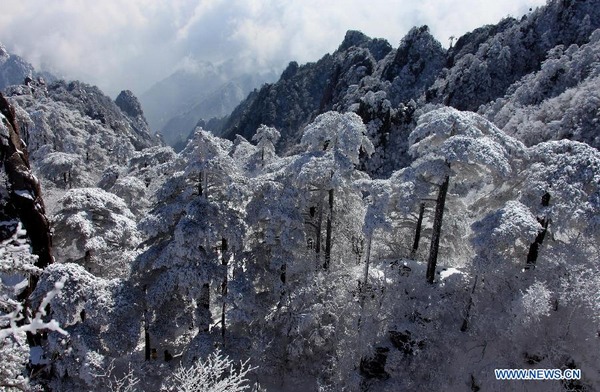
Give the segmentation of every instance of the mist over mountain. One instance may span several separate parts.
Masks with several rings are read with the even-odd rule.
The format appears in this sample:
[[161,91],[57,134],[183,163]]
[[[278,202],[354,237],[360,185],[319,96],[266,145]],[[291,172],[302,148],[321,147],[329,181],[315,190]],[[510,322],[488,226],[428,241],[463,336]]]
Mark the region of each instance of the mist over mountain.
[[0,42],[0,90],[1,90],[10,85],[22,83],[26,77],[32,77],[34,72],[33,66],[18,56],[9,54],[5,47]]
[[[129,90],[122,90],[114,101],[98,88],[81,81],[45,81],[26,62],[1,49],[0,72],[6,82],[0,100],[0,391],[25,390],[85,391],[270,391],[297,392],[496,391],[563,392],[600,390],[600,8],[597,0],[549,0],[546,6],[475,29],[443,48],[427,26],[415,26],[396,45],[349,29],[337,49],[310,63],[290,62],[277,81],[257,86],[266,76],[241,75],[229,80],[227,69],[192,62],[152,88],[140,100]],[[217,113],[224,116],[246,90],[252,90],[227,117],[207,119]]]
[[275,79],[275,75],[269,73],[253,75],[249,74],[236,75],[226,64],[219,67],[209,63],[193,63],[177,71],[166,78],[158,82],[140,96],[140,100],[147,116],[150,127],[160,133],[167,144],[172,145],[183,143],[201,119],[207,121],[212,118],[220,118],[229,114],[247,95],[251,91],[265,82]]

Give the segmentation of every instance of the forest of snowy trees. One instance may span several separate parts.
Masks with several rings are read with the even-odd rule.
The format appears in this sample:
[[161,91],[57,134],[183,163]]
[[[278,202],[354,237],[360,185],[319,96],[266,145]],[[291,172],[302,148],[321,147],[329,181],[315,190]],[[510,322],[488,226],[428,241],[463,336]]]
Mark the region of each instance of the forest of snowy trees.
[[[179,154],[151,134],[137,98],[125,90],[114,103],[97,88],[81,82],[47,82],[35,75],[4,89],[0,100],[1,170],[0,205],[0,391],[482,391],[592,391],[600,389],[600,9],[595,1],[554,0],[519,20],[506,19],[463,36],[447,51],[422,27],[411,30],[398,48],[351,31],[337,51],[314,64],[288,66],[280,81],[254,92],[230,115],[222,139],[198,126]],[[500,381],[494,369],[581,369],[581,380]]]

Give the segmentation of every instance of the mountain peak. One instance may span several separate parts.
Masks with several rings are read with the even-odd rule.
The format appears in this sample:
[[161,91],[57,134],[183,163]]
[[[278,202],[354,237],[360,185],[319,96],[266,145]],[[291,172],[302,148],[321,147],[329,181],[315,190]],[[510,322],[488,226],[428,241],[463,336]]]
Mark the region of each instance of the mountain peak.
[[396,56],[398,60],[398,56],[404,56],[408,52],[412,52],[434,47],[438,50],[443,50],[440,43],[436,39],[430,32],[429,28],[426,24],[420,27],[413,27],[400,42]]
[[144,116],[142,108],[140,103],[136,96],[129,90],[123,90],[118,96],[115,101],[116,105],[125,113],[131,117]]
[[342,43],[338,49],[338,51],[343,51],[348,49],[353,46],[359,46],[366,43],[370,41],[369,37],[363,33],[357,30],[348,30],[345,35],[344,39]]
[[410,63],[414,63],[425,55],[445,56],[445,52],[438,41],[432,36],[427,25],[424,25],[420,27],[413,27],[401,41],[396,53],[394,62],[399,69]]
[[336,51],[342,52],[354,47],[360,47],[368,49],[376,61],[383,59],[392,49],[392,47],[385,39],[379,38],[371,38],[359,31],[355,30],[348,30],[343,41]]
[[6,58],[10,57],[10,56],[5,46],[0,42],[0,58]]
[[35,71],[33,66],[17,55],[11,54],[1,42],[0,44],[0,90],[4,90],[7,86],[22,84],[26,77],[34,77]]

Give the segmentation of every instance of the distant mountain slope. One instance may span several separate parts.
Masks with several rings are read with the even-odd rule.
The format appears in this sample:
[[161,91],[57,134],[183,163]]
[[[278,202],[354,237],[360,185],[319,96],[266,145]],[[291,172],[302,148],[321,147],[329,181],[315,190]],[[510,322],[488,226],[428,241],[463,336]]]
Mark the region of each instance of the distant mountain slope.
[[600,30],[596,30],[590,37],[589,43],[580,46],[575,44],[569,46],[559,45],[550,51],[547,58],[542,64],[539,71],[527,75],[509,88],[506,95],[480,108],[480,112],[491,120],[508,134],[520,138],[526,145],[534,145],[543,140],[558,140],[564,138],[584,142],[600,150],[600,133],[598,127],[600,108]]
[[208,120],[212,118],[221,118],[230,114],[233,109],[244,99],[254,86],[258,84],[258,77],[251,77],[249,74],[225,83],[220,86],[197,101],[192,103],[192,107],[176,115],[167,121],[160,131],[166,143],[170,145],[174,145],[185,140],[201,120]]
[[150,127],[157,132],[161,133],[168,144],[173,145],[186,139],[189,134],[201,119],[208,120],[214,117],[218,118],[228,115],[247,95],[254,88],[266,81],[274,79],[275,75],[268,74],[262,75],[254,75],[244,74],[231,78],[228,70],[207,63],[197,68],[179,70],[156,84],[143,94],[140,99],[148,120]]
[[225,80],[214,66],[208,64],[200,70],[194,71],[178,70],[166,78],[156,83],[140,96],[140,101],[147,115],[148,122],[152,128],[158,131],[175,115],[182,112],[189,107],[189,103],[201,99],[208,91],[212,91],[225,82]]
[[494,25],[484,26],[460,37],[452,48],[445,50],[430,34],[427,26],[412,29],[402,40],[398,48],[393,50],[385,40],[371,39],[359,32],[349,31],[340,47],[332,54],[328,54],[316,62],[300,66],[292,61],[278,81],[250,94],[233,112],[223,127],[222,134],[232,140],[238,133],[249,140],[261,124],[276,127],[282,134],[278,147],[279,151],[291,151],[298,142],[304,125],[326,110],[353,111],[358,113],[368,127],[371,138],[376,147],[376,153],[364,166],[371,174],[386,175],[396,168],[406,165],[409,158],[405,156],[406,138],[415,125],[419,114],[430,105],[448,105],[463,110],[477,111],[480,107],[504,96],[512,85],[525,76],[540,70],[550,50],[558,45],[568,46],[585,44],[594,30],[600,27],[600,8],[595,0],[552,0],[544,7],[539,8],[518,20],[507,18]]

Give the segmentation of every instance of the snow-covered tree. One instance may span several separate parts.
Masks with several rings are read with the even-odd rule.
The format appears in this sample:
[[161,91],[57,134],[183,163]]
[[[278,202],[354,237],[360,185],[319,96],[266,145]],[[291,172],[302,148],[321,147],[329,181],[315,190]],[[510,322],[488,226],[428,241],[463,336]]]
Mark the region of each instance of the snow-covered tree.
[[54,182],[54,184],[65,189],[69,189],[78,186],[82,184],[80,177],[83,170],[83,161],[79,155],[60,152],[50,152],[44,156],[42,160],[39,162],[40,172],[44,177]]
[[56,250],[58,258],[63,261],[73,261],[81,264],[90,272],[102,277],[125,277],[129,272],[128,264],[136,255],[135,249],[140,242],[141,238],[136,226],[133,215],[123,200],[115,195],[98,188],[76,188],[67,192],[59,201],[60,209],[53,218],[55,239],[58,246]]
[[[55,283],[53,288],[45,294],[36,311],[34,317],[26,312],[22,305],[15,301],[6,298],[4,294],[0,297],[0,305],[3,309],[0,313],[0,358],[3,364],[0,374],[0,391],[30,390],[31,386],[26,370],[26,365],[33,366],[38,366],[44,363],[41,347],[28,348],[28,339],[33,339],[34,334],[56,332],[63,335],[69,335],[55,319],[47,320],[47,310],[50,303],[55,296],[59,294],[67,278],[63,277]],[[11,307],[13,308],[11,312],[4,314]]]
[[51,385],[55,388],[61,390],[93,388],[96,381],[90,371],[91,360],[94,352],[109,358],[118,358],[133,351],[139,342],[142,319],[142,311],[138,300],[144,295],[127,281],[118,279],[106,280],[97,277],[84,270],[82,266],[71,263],[56,263],[46,269],[42,275],[36,292],[48,292],[57,277],[64,279],[64,285],[59,293],[49,301],[52,316],[68,334],[67,336],[53,334],[49,335],[43,346],[46,354],[42,359],[42,363],[51,376]]
[[335,190],[344,187],[350,188],[349,183],[357,173],[355,168],[359,163],[360,154],[371,155],[374,149],[367,135],[367,131],[360,117],[354,113],[327,112],[319,116],[305,128],[301,143],[305,146],[307,153],[306,157],[302,160],[298,175],[298,179],[304,187],[316,192],[315,208],[317,212],[315,245],[317,262],[320,262],[322,218],[324,213],[325,195],[327,195],[326,227],[323,268],[328,269],[331,261],[332,245],[332,238],[335,198]]
[[256,369],[248,364],[248,360],[237,365],[228,356],[224,356],[217,348],[204,362],[199,360],[188,368],[181,365],[165,383],[166,391],[189,392],[217,392],[221,391],[234,392],[242,392],[253,388],[249,379],[249,373]]
[[264,166],[266,162],[270,161],[276,154],[275,151],[275,146],[281,135],[277,129],[263,125],[261,125],[257,130],[252,139],[256,144],[260,151],[260,161],[262,166]]
[[454,182],[451,192],[472,197],[476,193],[498,192],[504,181],[513,172],[515,163],[521,160],[525,149],[522,144],[506,135],[487,120],[473,113],[461,112],[451,108],[441,108],[421,116],[418,127],[410,134],[410,151],[416,159],[412,166],[424,181],[430,182],[438,186],[431,244],[428,262],[427,280],[432,283],[434,279],[444,211],[451,176]]
[[[238,271],[238,253],[242,251],[245,229],[243,206],[247,200],[244,178],[235,162],[229,154],[232,144],[199,129],[174,164],[176,171],[159,189],[155,206],[141,223],[141,228],[149,238],[144,244],[146,249],[135,262],[133,268],[137,284],[145,289],[149,334],[158,340],[158,344],[187,344],[197,335],[202,339],[214,326],[218,326],[224,341],[228,324],[227,314],[235,298],[230,286],[231,279],[235,281]],[[219,322],[214,325],[213,314],[219,314]]]

